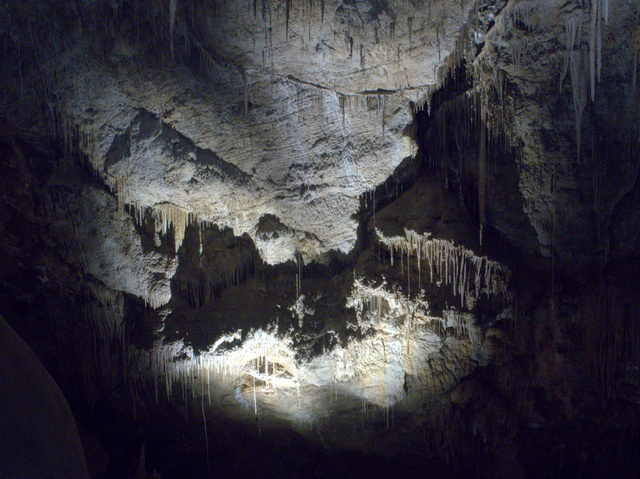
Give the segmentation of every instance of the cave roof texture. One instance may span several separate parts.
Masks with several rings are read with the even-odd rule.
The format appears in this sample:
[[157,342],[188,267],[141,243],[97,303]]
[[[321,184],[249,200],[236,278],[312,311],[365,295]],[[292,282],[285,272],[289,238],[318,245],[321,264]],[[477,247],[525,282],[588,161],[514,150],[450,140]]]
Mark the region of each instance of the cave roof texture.
[[[537,477],[548,472],[534,457],[544,455],[560,477],[599,477],[607,471],[634,471],[640,426],[640,339],[636,309],[640,271],[640,0],[169,0],[3,0],[0,9],[0,313],[35,352],[63,391],[74,415],[92,477],[161,477],[249,475],[260,471],[242,463],[253,454],[284,477],[384,475],[403,462],[408,476]],[[259,448],[278,454],[288,448],[288,469],[269,462]],[[162,442],[171,421],[177,424],[177,438]],[[212,461],[221,461],[229,471],[215,475]],[[51,385],[33,380],[34,393]],[[598,427],[609,436],[599,443]]]

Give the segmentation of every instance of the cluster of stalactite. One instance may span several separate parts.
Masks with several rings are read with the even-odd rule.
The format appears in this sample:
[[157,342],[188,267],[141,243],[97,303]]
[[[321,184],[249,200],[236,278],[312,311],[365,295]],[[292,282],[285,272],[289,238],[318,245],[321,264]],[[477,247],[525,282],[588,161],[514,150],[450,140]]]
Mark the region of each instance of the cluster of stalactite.
[[[458,404],[447,401],[432,401],[423,406],[423,414],[417,422],[417,426],[422,432],[424,439],[424,446],[430,455],[442,459],[448,464],[468,462],[473,463],[477,467],[487,467],[483,463],[488,453],[497,447],[503,447],[516,432],[515,424],[507,407],[492,397],[483,397],[482,407],[471,402],[464,404]],[[487,402],[492,407],[486,407]]]
[[[453,141],[458,149],[462,149],[463,145],[474,144],[477,140],[477,133],[483,124],[482,117],[481,97],[477,91],[469,90],[439,104],[437,109],[432,109],[426,104],[420,106],[419,110],[425,108],[430,109],[429,154],[427,163],[431,168],[441,169],[449,166],[459,170],[464,165],[452,165],[449,144]],[[462,161],[463,154],[458,154],[458,161]]]
[[[155,216],[156,227],[156,231],[163,235],[167,235],[170,229],[173,229],[174,237],[174,244],[175,252],[177,252],[181,246],[184,239],[186,229],[192,216],[191,212],[172,204],[158,204],[153,207],[153,212]],[[137,214],[134,216],[138,217],[141,215]]]
[[361,210],[371,217],[375,227],[376,216],[377,212],[398,198],[413,185],[421,173],[422,159],[416,155],[404,159],[391,175],[382,183],[370,190],[360,195]]
[[96,137],[92,127],[76,123],[72,115],[60,112],[58,116],[60,132],[64,133],[62,137],[66,158],[78,158],[82,160],[86,169],[104,184],[116,198],[118,210],[122,212],[126,209],[139,226],[143,225],[147,211],[153,215],[156,233],[166,236],[172,229],[175,252],[177,252],[182,244],[186,228],[190,223],[199,221],[194,214],[179,205],[168,203],[162,203],[154,205],[150,208],[142,206],[139,202],[132,199],[131,185],[127,177],[115,177],[104,172],[96,151]]
[[[411,299],[397,290],[391,290],[387,287],[386,282],[376,286],[366,284],[360,279],[356,279],[346,305],[355,309],[356,313],[357,324],[350,327],[365,330],[376,327],[379,321],[392,321],[398,319],[405,319],[409,322],[407,331],[411,330],[411,321],[418,321],[430,324],[437,319],[439,323],[440,319],[429,316],[429,305],[424,299],[419,297]],[[434,331],[440,331],[438,327],[434,325]]]
[[366,335],[362,340],[353,340],[345,347],[337,347],[324,355],[331,359],[327,361],[331,366],[331,378],[343,389],[352,390],[372,404],[384,407],[390,407],[398,403],[417,405],[431,394],[451,388],[459,378],[468,373],[474,366],[473,355],[483,342],[483,333],[475,326],[472,314],[449,309],[444,311],[441,317],[430,314],[428,302],[420,297],[411,298],[397,289],[390,289],[385,282],[376,286],[367,284],[356,278],[346,306],[355,309],[357,322],[348,326]]
[[[499,114],[488,115],[486,88],[473,87],[472,72],[467,71],[467,67],[461,59],[452,65],[440,88],[433,91],[425,101],[417,105],[416,115],[423,124],[416,132],[420,148],[425,152],[420,159],[423,167],[443,171],[446,189],[453,191],[459,191],[468,207],[478,215],[480,245],[483,241],[483,230],[487,223],[487,166],[490,155],[506,149],[507,143],[500,127],[506,118],[504,107],[499,108]],[[504,89],[504,77],[499,74],[496,83],[500,105],[503,105]]]
[[122,293],[110,289],[99,283],[91,281],[86,283],[91,297],[83,306],[86,324],[93,333],[92,343],[81,345],[82,349],[92,356],[91,361],[82,361],[81,367],[83,378],[83,391],[89,404],[93,407],[98,400],[99,390],[106,382],[120,382],[128,347],[128,340],[126,333],[124,303],[124,297]]
[[96,299],[85,305],[85,316],[87,321],[94,326],[97,338],[102,344],[107,345],[112,341],[116,341],[120,349],[124,351],[125,343],[124,302],[124,298],[122,292],[114,291],[98,283],[88,283],[91,289],[92,297]]
[[[453,387],[458,378],[470,372],[475,366],[474,353],[483,345],[484,335],[475,325],[472,314],[451,310],[445,311],[442,317],[430,316],[426,301],[419,298],[410,298],[398,290],[389,290],[385,284],[373,286],[356,279],[346,306],[356,310],[356,323],[351,326],[362,334],[362,338],[349,340],[344,346],[336,346],[318,356],[298,358],[291,335],[260,329],[251,331],[245,335],[240,331],[222,336],[208,349],[197,353],[181,341],[166,343],[159,339],[150,350],[139,350],[132,347],[128,353],[129,379],[136,391],[153,381],[157,402],[161,391],[171,400],[175,399],[176,386],[183,397],[186,410],[190,398],[200,397],[209,404],[230,389],[236,391],[236,403],[258,414],[262,394],[288,391],[297,395],[299,405],[289,404],[289,408],[299,411],[304,387],[327,389],[331,395],[322,407],[334,407],[340,396],[363,399],[363,422],[369,406],[385,408],[386,412],[400,401],[412,401],[418,404],[427,395]],[[411,377],[412,391],[407,391],[407,374]]]
[[[201,39],[211,32],[202,32],[202,20],[226,8],[223,2],[212,2],[206,5],[194,0],[146,1],[130,1],[106,2],[95,1],[88,5],[78,4],[70,10],[69,15],[77,18],[85,30],[99,30],[103,28],[99,18],[114,24],[126,20],[134,25],[138,41],[143,31],[151,31],[153,40],[158,44],[160,54],[170,61],[181,60],[195,62],[213,79],[233,88],[244,98],[245,112],[248,106],[248,80],[246,72],[241,68],[235,66],[208,50]],[[331,55],[338,47],[338,43],[343,40],[345,49],[340,56],[358,61],[361,69],[371,68],[372,51],[380,42],[397,43],[397,54],[389,55],[387,62],[399,62],[418,45],[434,43],[438,52],[438,61],[446,60],[449,64],[458,63],[470,50],[472,36],[466,22],[463,26],[464,35],[458,42],[452,55],[445,59],[442,53],[442,43],[447,35],[446,24],[451,17],[462,16],[466,9],[464,3],[460,3],[460,11],[451,12],[445,5],[425,1],[425,5],[413,5],[414,15],[401,19],[396,17],[388,6],[375,6],[371,13],[377,19],[372,30],[363,20],[343,22],[342,31],[334,30],[333,41],[334,46],[328,49]],[[247,22],[264,31],[264,40],[256,48],[262,53],[262,69],[273,71],[274,59],[274,35],[277,43],[283,41],[276,34],[281,27],[285,33],[284,40],[289,42],[291,21],[296,23],[296,39],[303,42],[303,50],[308,51],[315,47],[312,38],[312,31],[321,28],[325,18],[325,0],[296,2],[277,0],[257,0],[246,5]],[[477,19],[481,14],[482,2],[477,2],[472,17],[471,25],[478,27]],[[440,68],[440,75],[444,75],[448,67]]]
[[79,228],[81,220],[78,216],[69,199],[69,192],[64,189],[56,188],[49,188],[47,192],[42,198],[41,208],[43,208],[43,212],[53,225],[59,226],[54,228],[67,253],[70,263],[77,264],[80,270],[85,274],[87,270],[87,260],[81,238],[79,235]]
[[[250,401],[246,399],[238,400],[245,405],[250,403],[254,413],[258,413],[258,395],[274,388],[283,388],[293,390],[300,394],[298,365],[291,347],[291,340],[288,336],[279,337],[270,332],[261,329],[249,332],[244,339],[241,330],[231,334],[221,336],[208,350],[195,354],[192,348],[184,345],[182,341],[165,344],[160,340],[149,350],[132,350],[132,379],[142,384],[153,378],[156,401],[159,401],[160,391],[164,390],[167,398],[172,398],[177,384],[186,403],[190,392],[192,398],[199,396],[211,406],[212,398],[219,398],[221,385],[228,379],[232,381],[232,385],[244,396],[249,396]],[[241,383],[237,382],[240,377]]]
[[[22,55],[32,55],[34,66],[39,69],[35,77],[40,81],[32,86],[36,95],[47,108],[52,138],[61,144],[63,160],[72,159],[79,160],[87,170],[111,191],[117,199],[119,209],[124,210],[126,206],[140,226],[147,209],[132,198],[130,181],[124,176],[117,177],[107,174],[103,168],[102,157],[99,153],[98,133],[90,122],[79,122],[73,113],[64,107],[64,102],[60,101],[71,87],[60,73],[44,61],[51,54],[47,45],[38,41],[39,35],[44,33],[33,32],[29,49],[18,43],[13,47]],[[244,71],[207,51],[189,30],[189,26],[196,20],[185,11],[179,9],[177,0],[171,2],[151,1],[143,9],[140,1],[130,2],[96,2],[75,5],[70,14],[78,19],[83,28],[101,30],[98,24],[121,21],[125,17],[132,19],[138,27],[145,22],[152,26],[155,40],[164,39],[170,25],[171,56],[174,56],[173,38],[178,35],[174,27],[180,26],[184,29],[183,54],[191,57],[193,49],[197,53],[200,67],[204,70],[214,83],[224,87],[226,93],[232,93],[230,88],[234,87],[244,100],[245,108],[248,103],[248,91],[247,78]],[[180,205],[161,204],[152,206],[152,213],[156,221],[156,230],[163,234],[173,228],[175,249],[179,249],[186,225],[196,219]],[[189,2],[192,14],[198,7],[198,2]],[[237,211],[233,204],[227,205],[227,211]],[[61,31],[56,33],[64,38],[65,32]]]
[[212,297],[219,295],[220,291],[239,284],[245,281],[256,271],[256,258],[253,251],[240,246],[235,248],[224,250],[224,260],[218,260],[209,267],[203,267],[194,275],[184,275],[178,274],[172,281],[172,287],[193,306],[197,308],[204,306]]
[[406,266],[408,291],[411,291],[410,261],[416,261],[418,272],[418,284],[413,286],[418,292],[422,290],[423,261],[428,268],[428,282],[432,284],[437,281],[452,287],[454,296],[460,296],[460,306],[471,309],[480,296],[509,298],[510,270],[503,265],[484,256],[477,256],[472,251],[445,239],[432,238],[430,234],[419,235],[413,231],[405,229],[405,236],[386,237],[380,231],[376,230],[378,241],[389,249],[393,263],[396,251],[399,255],[403,270]]
[[[109,251],[95,247],[92,243],[92,233],[84,223],[88,213],[86,200],[93,195],[89,188],[81,191],[73,191],[65,187],[55,185],[45,188],[39,202],[44,215],[51,224],[54,235],[64,248],[69,263],[75,265],[85,279],[98,267],[104,262],[111,262]],[[156,233],[166,235],[171,228],[174,233],[174,241],[177,249],[181,244],[184,237],[184,232],[192,216],[180,208],[165,204],[160,206],[160,210],[150,209],[151,213],[155,218]],[[165,305],[167,300],[153,291],[153,285],[148,283],[143,289],[136,292],[149,308],[155,309]],[[127,210],[131,213],[132,219],[143,227],[146,209],[140,208],[136,209],[134,205],[127,205]],[[118,221],[126,221],[128,213],[125,209],[118,206],[113,210]]]
[[590,377],[594,379],[605,397],[614,399],[623,398],[640,405],[640,382],[637,378],[637,372],[640,366],[640,327],[636,319],[637,306],[629,295],[610,287],[603,286],[596,293],[580,303],[578,314],[583,326],[585,344],[583,364],[587,366]]
[[[582,117],[589,95],[593,102],[596,97],[596,84],[601,81],[602,63],[602,38],[604,25],[608,25],[609,17],[609,0],[592,0],[585,11],[581,8],[576,8],[566,15],[565,26],[565,58],[560,80],[560,88],[568,71],[570,75],[576,134],[577,152],[577,158],[580,160],[582,128]],[[582,46],[583,38],[583,28],[585,21],[585,17],[588,18],[588,59],[583,50]]]
[[517,155],[510,136],[514,114],[514,100],[510,99],[505,70],[493,69],[490,78],[473,65],[462,62],[451,69],[439,88],[434,90],[424,102],[417,105],[415,113],[419,126],[416,130],[416,139],[423,153],[419,157],[419,164],[412,169],[417,172],[426,167],[443,173],[444,185],[447,190],[459,193],[468,209],[477,215],[480,245],[483,245],[485,228],[488,224],[492,195],[497,194],[490,187],[492,178],[491,169],[503,160]]
[[[560,9],[564,24],[564,56],[559,79],[560,92],[566,78],[569,74],[574,116],[578,162],[581,156],[582,136],[582,118],[589,99],[596,102],[597,86],[602,80],[603,42],[609,20],[609,0],[591,0],[585,2],[564,4]],[[498,20],[499,28],[509,33],[510,38],[506,46],[507,52],[511,58],[512,63],[508,68],[511,75],[526,76],[528,67],[536,47],[537,41],[531,34],[550,25],[548,6],[542,3],[525,0],[509,3]],[[483,98],[483,117],[495,126],[499,123],[491,102],[488,89],[484,87]],[[485,74],[481,68],[475,68],[476,85],[490,85],[489,78],[482,78]],[[490,42],[487,51],[494,51],[497,47]],[[500,105],[503,99],[498,85],[494,85],[499,94]],[[636,70],[634,61],[633,75]]]

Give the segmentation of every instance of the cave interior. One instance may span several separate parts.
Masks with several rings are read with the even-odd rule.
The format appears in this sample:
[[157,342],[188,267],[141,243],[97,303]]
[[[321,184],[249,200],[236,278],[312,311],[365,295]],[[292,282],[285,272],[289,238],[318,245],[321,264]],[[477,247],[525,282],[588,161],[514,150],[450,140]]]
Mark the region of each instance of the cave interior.
[[3,0],[0,4],[0,472],[2,478],[472,477],[487,478],[565,478],[640,477],[640,85],[640,0]]

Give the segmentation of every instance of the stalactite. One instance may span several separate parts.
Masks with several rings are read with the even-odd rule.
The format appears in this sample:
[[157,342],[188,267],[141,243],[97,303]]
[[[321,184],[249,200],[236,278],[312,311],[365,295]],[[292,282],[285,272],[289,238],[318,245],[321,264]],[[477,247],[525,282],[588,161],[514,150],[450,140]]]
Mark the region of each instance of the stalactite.
[[246,71],[243,69],[241,69],[240,72],[243,84],[243,90],[244,110],[245,116],[248,116],[249,92],[249,89],[247,75]]
[[565,20],[565,58],[560,79],[560,88],[564,80],[572,62],[572,51],[573,53],[577,41],[581,41],[582,15],[582,10],[578,10]]
[[177,0],[170,0],[170,17],[169,24],[170,46],[171,58],[172,64],[174,61],[174,32],[175,18],[177,6]]
[[581,50],[571,52],[570,69],[572,88],[572,93],[574,110],[577,148],[577,158],[580,162],[581,146],[581,133],[582,117],[586,103],[586,86],[584,82],[583,56]]
[[598,19],[598,10],[599,0],[591,0],[591,7],[590,30],[590,45],[589,49],[590,69],[590,78],[591,100],[595,102],[595,88],[596,70],[595,66],[596,62],[596,34]]
[[555,253],[556,247],[556,239],[557,217],[556,205],[555,182],[555,174],[553,174],[551,180],[551,197],[552,219],[551,230],[552,228],[551,237],[551,249],[550,253],[551,257],[551,310],[554,315],[556,311],[555,306],[555,293],[556,261],[556,257]]
[[522,67],[522,61],[524,53],[528,49],[523,39],[515,38],[509,44],[509,48],[513,63],[517,72],[521,71]]
[[632,89],[634,93],[637,91],[637,73],[639,62],[638,55],[640,52],[640,33],[638,36],[639,41],[638,42],[639,44],[635,46],[634,51],[634,56],[632,68]]
[[156,222],[156,229],[161,235],[166,235],[171,227],[173,228],[174,236],[174,241],[175,251],[178,251],[184,239],[186,228],[190,222],[191,216],[187,210],[175,205],[166,203],[160,204],[154,206],[153,210]]
[[[434,283],[434,273],[443,284],[451,285],[455,295],[461,297],[461,306],[470,308],[482,293],[488,296],[500,296],[508,300],[509,292],[510,271],[502,265],[485,257],[478,257],[473,252],[446,240],[432,238],[429,234],[421,235],[409,230],[405,230],[405,236],[385,237],[380,231],[376,229],[378,241],[389,249],[392,263],[396,252],[399,252],[401,257],[411,254],[420,255],[422,259],[428,263],[430,270],[430,282]],[[472,273],[474,278],[473,287],[470,281]]]
[[385,134],[385,130],[386,112],[386,96],[383,95],[382,98],[382,136],[386,135]]
[[481,248],[483,243],[483,231],[486,224],[486,145],[487,141],[486,137],[487,133],[486,128],[482,125],[481,132],[478,163],[479,162],[478,187],[478,201],[479,209],[478,213],[479,217],[479,241]]
[[289,37],[288,33],[289,29],[290,13],[291,4],[291,0],[285,0],[285,4],[286,14],[285,12],[286,20],[286,41],[288,41]]

